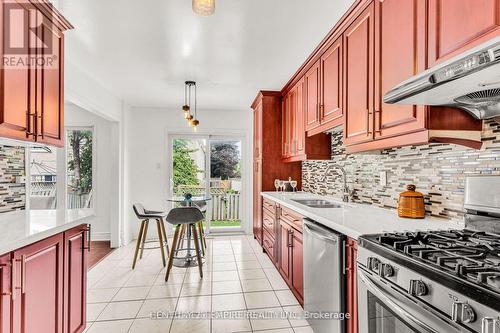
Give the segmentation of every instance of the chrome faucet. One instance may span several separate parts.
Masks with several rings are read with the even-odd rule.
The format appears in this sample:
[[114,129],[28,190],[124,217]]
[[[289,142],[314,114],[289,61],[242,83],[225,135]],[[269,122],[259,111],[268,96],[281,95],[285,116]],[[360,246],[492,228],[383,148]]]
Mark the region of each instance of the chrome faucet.
[[343,190],[342,201],[345,202],[349,202],[350,196],[351,196],[351,192],[347,184],[347,173],[345,169],[341,166],[333,164],[327,167],[321,179],[319,180],[323,183],[331,170],[332,172],[335,168],[339,170],[335,171],[342,176],[343,182]]

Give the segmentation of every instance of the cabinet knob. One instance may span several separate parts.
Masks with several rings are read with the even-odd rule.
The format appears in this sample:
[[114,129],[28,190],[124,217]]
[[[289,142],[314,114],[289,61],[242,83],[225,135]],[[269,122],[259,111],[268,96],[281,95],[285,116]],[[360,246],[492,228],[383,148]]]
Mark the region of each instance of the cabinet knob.
[[378,270],[380,261],[375,257],[368,257],[367,262],[367,268],[372,271],[374,271]]
[[378,268],[378,272],[379,276],[384,277],[384,278],[394,276],[394,268],[389,264],[383,263],[379,263]]
[[410,295],[415,296],[422,296],[427,295],[428,291],[428,289],[426,285],[423,281],[419,280],[410,280],[409,291],[408,291]]
[[482,319],[481,332],[482,333],[500,333],[500,321],[496,318],[486,317]]
[[457,323],[471,323],[475,321],[476,317],[475,313],[471,306],[469,304],[461,302],[454,302],[452,306],[451,317],[452,320]]

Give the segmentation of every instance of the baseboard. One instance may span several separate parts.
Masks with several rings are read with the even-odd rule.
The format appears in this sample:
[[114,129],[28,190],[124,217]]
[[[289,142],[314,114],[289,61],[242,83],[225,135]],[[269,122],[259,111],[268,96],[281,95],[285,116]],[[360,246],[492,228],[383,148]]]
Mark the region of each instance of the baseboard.
[[91,240],[94,241],[109,241],[111,240],[111,236],[110,232],[96,232],[92,231],[91,234]]

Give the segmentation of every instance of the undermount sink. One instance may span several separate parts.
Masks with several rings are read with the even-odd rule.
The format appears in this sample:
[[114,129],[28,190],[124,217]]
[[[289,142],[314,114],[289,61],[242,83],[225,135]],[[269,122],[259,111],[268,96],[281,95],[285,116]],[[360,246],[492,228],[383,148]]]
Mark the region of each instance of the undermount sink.
[[341,208],[342,206],[336,203],[330,201],[319,199],[292,199],[292,201],[296,202],[303,205],[313,208]]

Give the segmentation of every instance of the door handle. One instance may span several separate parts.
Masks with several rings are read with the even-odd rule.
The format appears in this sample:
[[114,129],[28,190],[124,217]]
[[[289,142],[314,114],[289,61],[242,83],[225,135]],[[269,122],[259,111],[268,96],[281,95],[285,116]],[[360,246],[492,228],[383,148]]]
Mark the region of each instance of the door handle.
[[[12,288],[12,283],[11,285],[11,290],[12,291],[4,292],[2,288],[0,291],[0,295],[3,296],[9,296],[13,295]],[[5,263],[7,264],[0,264],[0,270],[4,269],[6,267],[12,267],[10,263]],[[4,284],[0,284],[0,289],[3,285]],[[11,280],[12,278],[12,271],[11,273]]]
[[26,255],[23,254],[21,257],[21,293],[24,294],[26,293]]
[[87,227],[85,230],[87,234],[87,246],[86,248],[84,244],[83,248],[84,250],[88,250],[89,253],[91,250],[91,226],[89,223]]

